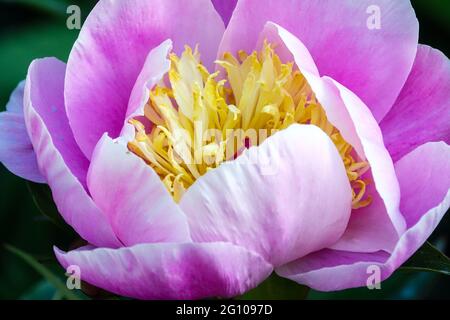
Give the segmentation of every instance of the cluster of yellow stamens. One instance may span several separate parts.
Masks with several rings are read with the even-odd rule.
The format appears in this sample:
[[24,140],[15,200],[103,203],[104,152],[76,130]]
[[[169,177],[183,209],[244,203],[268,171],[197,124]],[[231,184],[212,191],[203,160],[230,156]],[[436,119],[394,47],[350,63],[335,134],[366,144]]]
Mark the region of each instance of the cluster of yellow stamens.
[[[145,107],[145,116],[152,125],[150,129],[136,119],[130,121],[136,129],[136,139],[128,144],[129,149],[143,159],[156,171],[175,200],[179,201],[186,189],[194,183],[196,179],[225,161],[233,160],[242,150],[250,145],[258,145],[275,132],[286,128],[294,123],[315,125],[321,128],[333,141],[343,160],[353,192],[353,208],[358,208],[368,205],[371,201],[370,197],[365,197],[366,183],[361,177],[370,167],[363,161],[356,161],[358,158],[351,145],[346,142],[338,130],[328,121],[324,110],[315,97],[303,75],[295,69],[293,63],[283,63],[270,45],[266,42],[262,51],[249,54],[240,51],[236,57],[229,53],[225,53],[222,60],[216,62],[218,66],[226,70],[227,78],[222,78],[221,70],[211,74],[201,63],[198,48],[192,49],[187,47],[180,57],[174,54],[170,55],[171,67],[167,77],[151,90],[150,99]],[[256,131],[257,135],[248,134]]]

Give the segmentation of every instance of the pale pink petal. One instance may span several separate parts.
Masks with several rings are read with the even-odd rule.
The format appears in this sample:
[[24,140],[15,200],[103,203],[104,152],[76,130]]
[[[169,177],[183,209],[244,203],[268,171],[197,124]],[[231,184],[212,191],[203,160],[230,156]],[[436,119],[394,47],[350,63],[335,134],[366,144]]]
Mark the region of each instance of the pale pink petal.
[[[346,88],[332,79],[326,78],[329,84],[335,86],[339,93],[339,98],[335,100],[335,104],[324,106],[327,112],[331,108],[335,108],[344,114],[348,113],[355,127],[356,132],[363,148],[365,157],[369,163],[373,182],[379,195],[383,200],[386,210],[394,227],[398,234],[403,233],[406,227],[405,222],[399,210],[400,198],[400,190],[392,160],[384,145],[383,138],[380,128],[367,107],[356,95]],[[339,123],[332,123],[339,129],[340,129]],[[319,102],[320,98],[318,94]]]
[[215,241],[227,241],[243,246],[261,254],[268,261],[275,265],[279,265],[330,245],[337,241],[345,229],[349,218],[351,207],[351,191],[342,161],[334,145],[325,133],[316,127],[307,125],[292,125],[288,128],[276,133],[263,142],[259,147],[253,147],[235,160],[224,164],[201,177],[189,188],[179,204],[188,217],[191,228],[191,235],[194,241],[208,242]]
[[369,206],[353,210],[350,220],[345,232],[338,242],[331,246],[330,249],[357,252],[376,252],[380,250],[388,252],[392,252],[399,238],[399,237],[386,211],[385,205],[383,201],[372,184],[368,186],[366,192],[372,196],[373,201]]
[[69,120],[77,141],[85,155],[89,158],[96,144],[105,131],[117,138],[122,128],[131,92],[148,54],[154,48],[167,39],[172,39],[175,53],[180,53],[186,44],[193,47],[198,43],[202,54],[202,59],[209,67],[215,58],[219,42],[224,30],[223,21],[209,0],[176,0],[168,4],[167,0],[131,0],[123,1],[101,0],[87,18],[68,60],[65,97]]
[[391,155],[395,161],[421,144],[431,141],[444,141],[450,144],[450,61],[444,54],[437,50],[420,44],[412,71],[394,106],[380,124],[384,137],[385,143]]
[[262,257],[244,248],[227,243],[196,243],[174,244],[163,243],[159,244],[142,244],[131,247],[116,249],[83,249],[65,253],[55,248],[55,253],[62,266],[76,265],[80,267],[82,280],[117,294],[124,296],[142,299],[190,299],[213,298],[221,297],[226,298],[237,296],[254,287],[268,277],[272,270],[272,266],[265,261]]
[[[339,90],[329,78],[325,77],[319,78],[320,77],[315,77],[307,73],[304,73],[312,89],[325,111],[328,119],[340,132],[345,140],[352,146],[361,159],[366,160],[366,157],[364,149],[363,142],[360,138],[356,129],[357,123],[354,122],[347,107],[340,97],[340,93]],[[368,118],[373,118],[366,106],[364,109],[365,113]],[[376,125],[376,121],[370,121],[373,123]],[[377,139],[381,138],[381,134]]]
[[53,197],[59,211],[67,223],[72,226],[79,235],[91,243],[100,246],[114,247],[119,245],[106,218],[93,202],[75,173],[80,173],[84,167],[83,161],[87,161],[77,147],[70,132],[65,114],[63,100],[63,83],[65,68],[64,63],[52,58],[34,60],[29,69],[25,90],[24,101],[24,116],[26,125],[32,144],[37,156],[37,160],[40,170],[52,190]]
[[0,113],[0,162],[10,171],[16,175],[28,180],[39,183],[44,183],[45,179],[42,175],[38,167],[35,153],[26,129],[23,113],[23,98],[25,81],[22,81],[13,92],[6,107],[6,111]]
[[190,241],[187,219],[166,189],[158,175],[140,158],[128,151],[127,147],[121,143],[112,141],[106,134],[100,141],[93,154],[88,177],[89,190],[95,202],[108,217],[117,237],[127,246],[141,243]]
[[238,1],[239,0],[212,0],[213,5],[221,16],[226,26],[227,26],[232,15]]
[[[346,1],[326,0],[322,1],[312,0],[286,0],[281,3],[277,0],[240,0],[237,5],[226,31],[219,52],[230,51],[235,53],[239,50],[252,51],[255,47],[260,33],[267,21],[271,21],[283,27],[299,38],[309,50],[317,65],[321,75],[327,75],[335,79],[353,91],[369,106],[377,120],[381,120],[393,104],[407,78],[412,66],[416,52],[418,37],[418,23],[411,5],[409,1],[373,0]],[[381,22],[380,28],[369,29],[367,23],[379,7]]]
[[128,117],[135,114],[142,115],[145,113],[143,111],[145,104],[149,101],[150,91],[164,76],[169,71],[171,63],[168,57],[173,45],[171,40],[166,40],[152,50],[148,55],[141,71],[133,88],[128,105],[127,116]]
[[340,131],[346,140],[354,147],[358,154],[364,157],[364,151],[360,139],[359,139],[353,122],[345,107],[341,102],[341,107],[335,107],[338,99],[339,93],[335,86],[319,76],[318,70],[312,57],[305,45],[296,37],[288,31],[280,26],[271,22],[268,22],[259,36],[258,49],[262,48],[263,42],[266,39],[274,45],[277,54],[286,61],[291,61],[295,62],[295,66],[300,70],[307,80],[313,91],[323,105],[327,114],[328,119],[334,124],[339,126]]
[[319,76],[319,72],[313,58],[305,45],[294,35],[282,27],[270,21],[265,24],[264,28],[260,34],[256,49],[262,50],[265,41],[267,41],[273,45],[281,60],[287,62],[295,62],[298,69],[305,73],[315,76]]
[[[291,55],[297,66],[307,80],[317,98],[325,110],[329,120],[341,133],[346,141],[350,143],[361,158],[367,160],[371,166],[371,176],[375,183],[376,189],[372,191],[372,196],[381,208],[387,208],[376,212],[369,208],[370,214],[360,215],[352,215],[348,231],[337,245],[341,248],[359,251],[371,251],[392,248],[399,236],[390,233],[393,223],[398,234],[402,233],[405,229],[405,222],[398,209],[400,197],[399,188],[391,158],[383,143],[383,137],[376,121],[369,110],[356,95],[329,77],[319,77],[315,71],[315,65],[307,50],[300,40],[286,30],[272,23],[268,23],[260,36],[260,39],[269,38],[276,47],[277,53],[281,53],[286,56]],[[379,228],[383,228],[389,231],[385,238],[381,239],[378,233],[364,231],[371,228],[375,219]],[[378,197],[382,198],[384,203],[380,204]],[[353,238],[357,235],[365,238]]]
[[364,253],[341,251],[325,249],[298,260],[275,270],[281,276],[320,291],[336,291],[356,287],[360,287],[365,286],[369,277],[373,273],[372,265],[379,270],[383,280],[387,278],[393,270],[385,271],[384,264],[390,255],[382,251],[371,253]]
[[170,61],[167,56],[172,49],[172,40],[167,40],[152,50],[147,57],[144,65],[133,88],[128,105],[124,126],[121,135],[125,140],[129,141],[134,140],[135,134],[135,127],[129,123],[129,119],[144,116],[144,108],[148,101],[149,101],[151,89],[159,82],[170,69]]
[[388,277],[421,247],[434,230],[450,206],[450,147],[442,142],[422,145],[396,163],[395,167],[399,178],[402,194],[402,212],[408,223],[408,229],[401,237],[390,255],[381,251],[374,253],[361,253],[331,250],[327,249],[313,254],[282,267],[277,270],[280,275],[322,291],[330,291],[362,286],[366,285],[369,277],[379,270],[382,281]]

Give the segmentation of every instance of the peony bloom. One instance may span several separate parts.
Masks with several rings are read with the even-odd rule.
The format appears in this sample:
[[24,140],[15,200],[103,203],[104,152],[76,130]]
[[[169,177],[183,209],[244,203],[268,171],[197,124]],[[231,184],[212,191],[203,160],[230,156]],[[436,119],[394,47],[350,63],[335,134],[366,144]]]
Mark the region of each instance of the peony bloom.
[[[418,23],[409,1],[373,0],[342,1],[288,0],[239,0],[234,10],[235,0],[102,0],[91,12],[72,50],[67,65],[53,58],[37,59],[30,65],[27,78],[13,93],[6,112],[0,114],[0,160],[14,174],[36,182],[48,183],[61,215],[90,245],[70,252],[54,251],[62,266],[78,265],[84,281],[115,293],[135,298],[166,299],[236,296],[258,285],[273,272],[321,291],[336,290],[366,285],[368,266],[378,266],[385,280],[425,242],[450,206],[450,62],[441,52],[418,43]],[[375,3],[382,17],[380,28],[367,28],[367,8]],[[264,132],[267,136],[247,137],[246,130]],[[218,135],[202,136],[209,129]],[[244,135],[231,135],[240,130]]]

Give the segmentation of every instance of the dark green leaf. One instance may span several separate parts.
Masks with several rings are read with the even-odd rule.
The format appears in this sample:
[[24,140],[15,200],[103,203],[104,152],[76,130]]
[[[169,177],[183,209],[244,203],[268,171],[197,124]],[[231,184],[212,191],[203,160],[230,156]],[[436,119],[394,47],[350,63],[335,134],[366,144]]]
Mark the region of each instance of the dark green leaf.
[[272,275],[256,288],[237,298],[237,299],[242,300],[259,300],[257,299],[266,300],[302,300],[306,298],[309,292],[309,288],[298,284],[290,280],[280,277],[273,273]]
[[15,255],[23,260],[36,271],[40,274],[50,283],[54,286],[58,293],[58,296],[65,298],[69,300],[81,300],[75,293],[68,289],[64,283],[55,275],[47,268],[41,264],[32,256],[14,247],[9,245],[5,245],[6,249],[15,254]]
[[[35,58],[50,57],[56,57],[63,61],[67,59],[68,54],[78,34],[78,30],[71,30],[67,29],[65,19],[57,19],[61,21],[54,21],[54,19],[50,19],[38,23],[34,23],[29,25],[19,24],[11,31],[0,34],[0,69],[4,75],[0,80],[0,109],[4,108],[12,91],[21,80],[25,79],[29,65]],[[4,9],[0,7],[0,10]]]
[[68,3],[64,1],[58,0],[48,0],[44,1],[40,0],[3,0],[4,3],[25,6],[48,13],[56,15],[63,16],[66,14],[66,10]]
[[401,268],[401,270],[427,271],[431,272],[435,272],[447,275],[450,275],[450,259],[444,254],[431,244],[427,241]]
[[21,295],[20,299],[23,300],[49,300],[53,298],[55,296],[56,292],[55,288],[47,281],[45,280],[41,280],[33,285],[31,288]]

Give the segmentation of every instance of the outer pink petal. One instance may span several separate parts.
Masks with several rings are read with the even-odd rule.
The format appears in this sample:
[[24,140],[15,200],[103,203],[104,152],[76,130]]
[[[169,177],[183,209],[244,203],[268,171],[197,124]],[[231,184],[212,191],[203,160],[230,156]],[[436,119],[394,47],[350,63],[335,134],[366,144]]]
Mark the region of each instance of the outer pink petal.
[[218,297],[233,297],[255,287],[271,273],[272,267],[262,257],[243,248],[226,243],[199,243],[173,244],[163,243],[161,244],[144,244],[115,250],[111,249],[78,250],[65,253],[55,248],[56,255],[60,263],[65,267],[72,265],[80,266],[82,279],[94,285],[120,295],[143,299],[194,299]]
[[25,82],[23,80],[13,92],[6,107],[6,111],[0,113],[0,162],[10,171],[16,175],[28,180],[40,183],[44,183],[45,179],[42,175],[38,167],[35,153],[26,129],[23,113],[23,99]]
[[321,130],[314,126],[304,125],[293,125],[269,138],[258,147],[253,147],[234,161],[224,164],[198,179],[187,191],[181,200],[180,205],[188,217],[194,241],[206,242],[217,241],[227,241],[243,246],[261,254],[268,261],[275,265],[279,265],[330,245],[341,236],[347,224],[351,208],[351,191],[342,161],[333,143]]
[[[47,59],[36,60],[30,65],[27,78],[25,97],[25,103],[31,103],[36,113],[40,116],[51,136],[53,143],[63,158],[65,163],[68,167],[73,175],[77,177],[80,182],[85,185],[88,166],[89,162],[80,150],[73,137],[73,134],[70,128],[64,106],[64,80],[66,69],[66,65],[62,62],[54,58],[45,58]],[[31,139],[33,139],[32,135],[30,134]]]
[[[368,160],[371,165],[372,176],[375,181],[375,188],[371,187],[369,191],[373,197],[376,204],[370,208],[358,210],[352,214],[349,225],[343,238],[335,245],[340,248],[353,251],[376,251],[382,249],[388,250],[393,248],[398,238],[396,233],[401,234],[405,229],[405,222],[398,209],[400,197],[398,184],[391,159],[383,143],[383,138],[379,128],[371,113],[361,100],[350,91],[329,77],[319,77],[313,60],[308,51],[298,38],[276,24],[267,23],[259,39],[267,39],[276,45],[276,52],[286,57],[291,56],[290,60],[295,61],[297,66],[305,76],[316,96],[324,108],[331,123],[338,128],[344,137],[354,148],[361,157]],[[379,233],[367,230],[381,230],[385,230],[383,238]],[[392,233],[392,223],[396,227]]]
[[186,44],[192,46],[199,44],[203,61],[209,66],[215,58],[218,45],[224,30],[224,26],[220,16],[215,10],[210,0],[176,0],[169,3],[165,0],[130,0],[124,1],[102,0],[95,7],[86,21],[78,39],[75,44],[68,61],[65,97],[69,120],[77,141],[86,156],[90,157],[95,146],[105,131],[114,137],[118,136],[123,125],[131,92],[148,54],[153,48],[168,38],[173,39],[175,52],[180,53]]
[[324,291],[340,290],[352,287],[364,286],[369,276],[374,272],[372,268],[379,267],[381,272],[381,280],[386,279],[412,255],[427,239],[436,227],[450,206],[450,147],[443,143],[428,143],[416,149],[396,163],[396,169],[402,189],[402,209],[408,223],[408,229],[400,238],[390,256],[384,252],[370,253],[359,253],[329,250],[323,250],[280,268],[277,272],[283,276],[316,289]]
[[395,104],[388,114],[383,120],[380,125],[384,135],[384,140],[387,147],[395,161],[403,156],[421,144],[431,141],[444,141],[450,144],[450,61],[443,53],[427,46],[419,45],[415,62],[412,71]]
[[450,146],[443,142],[432,142],[420,146],[396,163],[396,172],[399,178],[402,197],[401,206],[401,210],[406,220],[408,228],[413,227],[422,217],[423,213],[434,207],[438,207],[441,203],[445,208],[445,202],[441,200],[447,196],[450,188]]
[[226,26],[229,22],[235,8],[238,1],[239,0],[212,0],[213,5],[221,16]]
[[93,154],[88,179],[89,189],[96,203],[108,217],[117,236],[126,246],[142,243],[153,242],[177,242],[190,240],[188,224],[186,217],[179,208],[165,188],[162,182],[155,172],[144,161],[128,151],[126,145],[113,141],[105,135],[100,141]]
[[63,97],[63,83],[65,68],[64,63],[52,58],[36,60],[30,65],[25,89],[24,104],[24,118],[31,141],[36,154],[39,167],[51,188],[55,202],[59,211],[66,221],[86,240],[93,244],[100,246],[114,247],[119,245],[105,216],[95,205],[75,173],[80,173],[83,166],[82,161],[87,161],[76,146],[70,132],[64,110]]
[[[250,51],[254,49],[260,32],[267,21],[272,21],[280,25],[302,40],[311,53],[322,75],[328,75],[343,84],[357,94],[369,106],[377,120],[381,120],[393,104],[407,78],[412,66],[416,52],[418,37],[418,23],[411,5],[409,1],[373,0],[347,1],[326,0],[322,1],[312,0],[286,0],[281,3],[277,0],[241,0],[236,7],[221,44],[220,52],[243,50]],[[380,9],[381,19],[381,28],[372,30],[367,27],[367,21],[371,16],[366,12],[375,5]]]

